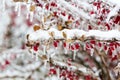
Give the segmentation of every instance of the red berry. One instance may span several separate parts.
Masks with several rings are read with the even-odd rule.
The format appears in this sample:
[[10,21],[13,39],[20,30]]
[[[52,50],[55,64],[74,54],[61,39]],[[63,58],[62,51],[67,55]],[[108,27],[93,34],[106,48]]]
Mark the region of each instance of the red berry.
[[105,44],[104,49],[105,50],[107,50],[107,46]]
[[107,23],[104,25],[107,26],[107,30],[110,30],[110,25]]
[[112,61],[117,60],[117,55],[115,55],[112,59]]
[[36,5],[40,7],[42,8],[44,6],[40,3]]
[[116,50],[115,49],[113,46],[109,48],[112,50]]
[[7,60],[5,60],[5,65],[9,65],[11,63]]
[[28,19],[27,18],[26,22],[29,27],[32,26],[33,23]]
[[5,70],[6,66],[7,65],[1,65],[0,68],[1,70]]
[[100,25],[101,23],[102,22],[98,21],[97,24]]
[[79,25],[80,25],[79,21],[76,21],[76,24]]
[[64,16],[66,16],[65,12],[60,13]]
[[53,12],[54,16],[57,17],[58,17],[57,12]]
[[66,47],[66,42],[65,43],[64,41],[63,46]]
[[56,74],[56,70],[54,69],[50,69],[50,74]]
[[120,16],[117,16],[113,22],[116,24],[120,23]]
[[90,43],[95,45],[96,44],[95,40],[90,40]]
[[93,5],[96,6],[97,6],[97,2],[94,2]]
[[88,28],[90,31],[92,28],[92,26],[89,25]]
[[55,40],[53,44],[55,48],[56,46],[57,48],[58,44]]
[[74,50],[75,49],[73,44],[71,47],[71,50]]
[[112,56],[112,51],[109,47],[108,54],[110,56]]
[[54,1],[53,3],[52,1],[51,6],[56,7],[57,7],[57,5]]
[[104,15],[106,11],[106,9],[103,9],[102,12]]
[[80,46],[77,42],[75,45],[76,50],[77,48],[78,50]]
[[68,20],[73,16],[69,15],[68,18]]
[[98,45],[100,47],[103,45],[99,42]]
[[91,11],[90,13],[91,15],[94,14],[94,11]]
[[90,75],[86,75],[88,76],[85,76],[85,80],[91,80],[91,76]]
[[62,70],[60,74],[60,77],[63,77],[61,76],[65,77],[66,75],[66,71],[64,70]]
[[99,17],[100,21],[103,21],[103,19],[104,21],[103,16],[101,16]]
[[33,47],[34,51],[38,51],[38,46],[36,45]]
[[49,8],[49,4],[46,4],[45,8],[48,10]]
[[90,47],[87,42],[86,44],[86,48],[89,49]]

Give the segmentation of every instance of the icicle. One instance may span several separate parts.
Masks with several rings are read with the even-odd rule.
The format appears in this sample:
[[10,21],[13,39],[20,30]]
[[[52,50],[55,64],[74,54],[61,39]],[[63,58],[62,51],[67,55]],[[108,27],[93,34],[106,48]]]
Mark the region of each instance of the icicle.
[[30,8],[30,5],[29,4],[25,5],[27,6],[27,12],[28,10],[26,18],[27,20],[29,18],[30,10],[29,12]]
[[45,60],[44,62],[44,66],[46,69],[47,65],[47,60]]
[[3,0],[2,4],[3,8],[2,6],[3,9],[3,13],[5,10],[5,0]]
[[33,50],[31,51],[32,57],[33,58],[34,58],[34,54]]
[[91,49],[91,51],[90,55],[93,56],[94,50],[95,49]]
[[57,70],[57,74],[58,80],[60,79],[60,69],[58,68]]
[[18,10],[18,16],[20,16],[21,12],[21,3],[20,2],[16,2],[15,11],[17,12]]
[[44,27],[44,15],[42,13],[42,23]]
[[59,52],[58,51],[57,52],[58,48],[57,46],[55,49],[55,53]]
[[44,22],[44,14],[45,10],[44,12],[45,7],[45,3],[43,6],[42,13],[42,21],[43,27],[45,23]]
[[34,12],[30,12],[30,19],[31,23],[33,20],[33,16]]
[[35,53],[36,56],[35,57],[36,61],[38,61],[38,53]]
[[51,54],[51,57],[55,56],[56,53],[55,52]]
[[67,54],[67,48],[65,48],[65,54]]
[[65,52],[67,55],[69,48],[69,44],[71,43],[66,43],[66,48]]
[[68,52],[69,46],[70,45],[66,43],[65,52],[66,55]]
[[29,11],[26,16],[26,19],[29,19]]
[[43,46],[43,53],[45,56],[46,52],[46,46]]
[[16,2],[15,11],[16,13],[18,10],[18,2]]
[[20,16],[21,12],[21,3],[19,3],[18,6],[18,16]]
[[73,55],[73,60],[75,60],[76,54],[77,51],[75,49]]

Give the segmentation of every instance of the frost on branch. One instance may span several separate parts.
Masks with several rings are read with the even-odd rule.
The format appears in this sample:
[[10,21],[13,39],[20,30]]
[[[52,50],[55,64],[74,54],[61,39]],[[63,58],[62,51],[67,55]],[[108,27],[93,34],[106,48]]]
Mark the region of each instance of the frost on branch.
[[[119,24],[120,26],[119,14],[120,16],[119,8],[120,8],[117,4],[110,1],[106,1],[108,2],[98,0],[94,1],[71,0],[69,1],[65,0],[59,1],[61,0],[53,1],[40,1],[36,0],[35,3],[40,4],[36,6],[41,8],[43,13],[39,14],[41,23],[40,22],[39,27],[35,25],[36,26],[33,26],[34,31],[27,35],[27,43],[26,45],[28,46],[29,50],[32,54],[32,56],[34,52],[37,56],[36,58],[39,57],[44,61],[48,61],[51,66],[52,64],[52,69],[50,69],[50,74],[59,76],[58,75],[56,71],[55,65],[60,66],[66,67],[68,71],[77,70],[74,73],[77,73],[78,70],[79,75],[82,72],[83,76],[82,75],[81,79],[89,80],[94,79],[100,80],[98,79],[104,80],[102,79],[108,80],[117,79],[115,75],[113,74],[114,72],[113,70],[109,70],[119,61],[120,51],[119,53],[120,47],[120,42],[119,44],[120,39]],[[66,69],[64,69],[64,75],[64,76],[58,78],[62,79],[69,79],[65,75],[66,75]],[[67,58],[71,59],[71,63],[67,63]],[[71,80],[79,80],[77,79],[71,78],[72,76],[72,74],[69,78]],[[90,69],[85,73],[83,73],[87,71],[83,71],[83,70],[87,68]],[[46,56],[46,60],[42,57]],[[78,62],[80,66],[76,65]],[[60,71],[59,74],[63,74]],[[92,75],[90,75],[91,73],[92,71]]]

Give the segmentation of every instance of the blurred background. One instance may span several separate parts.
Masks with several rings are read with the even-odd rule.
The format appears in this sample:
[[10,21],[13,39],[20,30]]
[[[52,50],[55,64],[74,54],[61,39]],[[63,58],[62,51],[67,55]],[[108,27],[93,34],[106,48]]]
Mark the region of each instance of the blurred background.
[[[45,80],[44,78],[44,74],[40,74],[43,72],[44,73],[46,72],[45,67],[43,70],[42,68],[41,64],[43,64],[39,61],[35,61],[35,59],[31,57],[31,56],[27,50],[25,44],[26,42],[25,37],[26,39],[26,34],[32,31],[33,30],[32,27],[35,21],[37,24],[37,19],[36,21],[35,17],[33,21],[30,21],[30,19],[27,19],[26,14],[27,14],[26,5],[24,4],[20,5],[22,6],[16,6],[19,4],[17,4],[11,0],[1,0],[0,3],[0,80]],[[20,9],[20,8],[18,7],[21,7],[21,9],[20,11],[16,11]],[[19,8],[19,9],[15,9],[18,8]]]

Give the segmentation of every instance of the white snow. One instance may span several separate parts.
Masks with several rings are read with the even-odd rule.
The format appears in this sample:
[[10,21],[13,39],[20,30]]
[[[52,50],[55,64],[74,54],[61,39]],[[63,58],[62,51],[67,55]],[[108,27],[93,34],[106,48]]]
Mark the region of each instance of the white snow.
[[116,15],[118,10],[120,9],[120,6],[115,6],[110,12],[107,17],[106,21],[108,22],[111,17]]
[[120,6],[120,0],[107,0],[110,2],[119,6]]
[[43,30],[39,30],[30,34],[29,40],[35,41],[38,40],[48,40],[52,37],[49,35],[49,32],[52,32],[50,31],[54,32],[54,38],[57,39],[61,39],[59,38],[63,39],[63,34],[60,33],[64,32],[67,36],[66,40],[67,39],[71,39],[75,37],[76,37],[80,38],[83,34],[85,37],[89,37],[93,36],[97,39],[102,40],[112,40],[113,38],[117,38],[115,39],[120,40],[120,31],[116,30],[105,31],[95,30],[91,30],[87,31],[74,29],[70,30],[69,29],[65,29],[61,31],[59,31],[56,29],[51,29],[47,31]]

